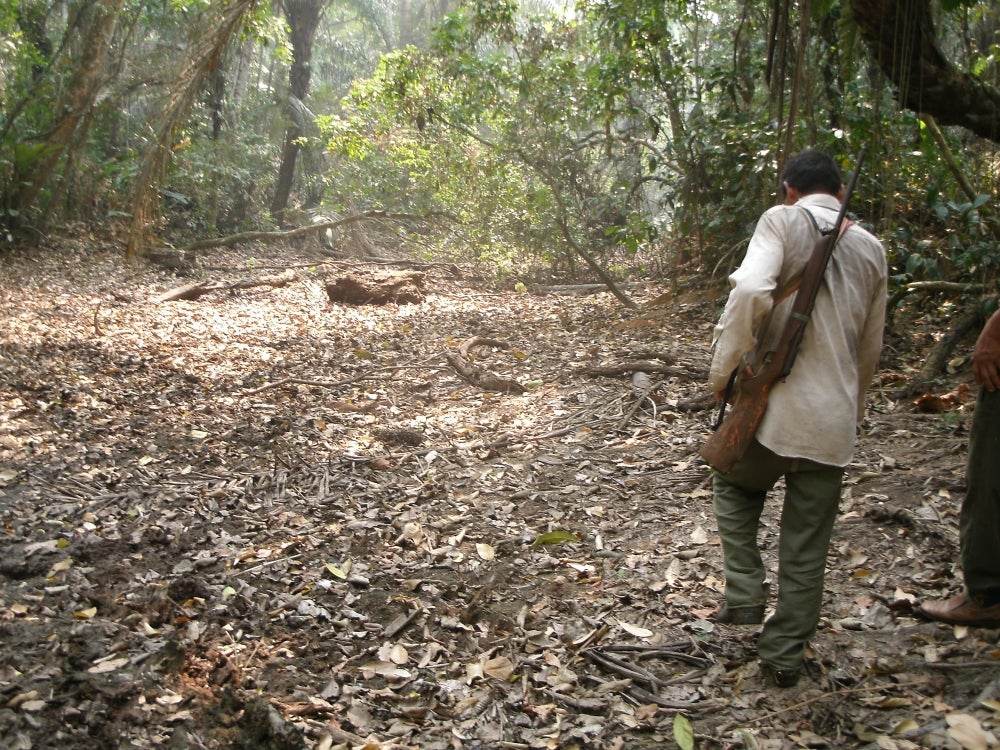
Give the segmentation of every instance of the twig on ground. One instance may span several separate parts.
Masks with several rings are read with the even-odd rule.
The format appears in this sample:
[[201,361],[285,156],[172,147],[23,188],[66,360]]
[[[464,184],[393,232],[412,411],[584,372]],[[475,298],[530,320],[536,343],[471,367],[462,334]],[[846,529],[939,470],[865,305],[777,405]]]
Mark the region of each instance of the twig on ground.
[[638,682],[643,683],[655,688],[660,686],[661,682],[657,677],[637,666],[633,665],[592,648],[580,652],[598,665]]
[[385,629],[384,634],[385,637],[391,639],[404,630],[417,619],[420,615],[426,611],[423,606],[417,606],[401,620],[397,623],[396,621],[391,622]]
[[296,559],[302,556],[305,553],[298,553],[273,560],[268,560],[259,564],[243,569],[234,572],[233,575],[240,576],[269,566]]

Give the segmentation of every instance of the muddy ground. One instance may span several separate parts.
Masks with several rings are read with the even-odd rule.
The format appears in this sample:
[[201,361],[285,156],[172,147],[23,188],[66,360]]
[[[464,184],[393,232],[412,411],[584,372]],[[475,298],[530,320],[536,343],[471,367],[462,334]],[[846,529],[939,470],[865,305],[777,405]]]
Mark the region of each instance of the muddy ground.
[[[725,294],[687,280],[629,288],[642,313],[630,312],[610,294],[568,295],[499,288],[470,268],[446,264],[396,268],[335,261],[307,247],[212,252],[182,271],[127,265],[83,238],[0,258],[0,746],[7,748],[582,748],[989,747],[1000,715],[1000,632],[929,624],[914,614],[920,598],[958,592],[957,528],[971,401],[926,413],[895,396],[948,323],[939,299],[910,299],[894,316],[830,553],[822,624],[810,645],[808,676],[790,691],[764,687],[754,659],[754,628],[712,625],[707,618],[721,598],[720,551],[711,511],[709,473],[696,454],[713,418],[703,394],[710,331]],[[424,300],[412,305],[330,304],[324,283],[351,273],[367,277],[419,270]],[[972,378],[962,355],[934,393],[944,396]],[[216,282],[197,300],[155,301],[184,283]],[[759,540],[773,566],[778,505],[772,502]],[[285,286],[239,286],[290,269],[295,275]],[[468,372],[512,384],[507,393],[487,389]]]

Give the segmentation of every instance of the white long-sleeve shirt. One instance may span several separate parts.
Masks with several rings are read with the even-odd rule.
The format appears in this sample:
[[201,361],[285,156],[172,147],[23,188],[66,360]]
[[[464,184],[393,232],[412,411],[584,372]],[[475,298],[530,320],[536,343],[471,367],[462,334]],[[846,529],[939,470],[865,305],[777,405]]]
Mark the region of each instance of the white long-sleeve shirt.
[[[857,425],[864,413],[864,395],[875,373],[882,346],[888,274],[884,248],[874,236],[854,223],[839,238],[821,285],[794,364],[786,380],[775,384],[770,392],[767,410],[756,437],[760,443],[781,456],[810,459],[828,465],[847,466],[853,455]],[[841,207],[836,197],[824,194],[810,194],[791,206],[773,206],[760,218],[741,266],[730,276],[731,294],[715,331],[709,381],[711,392],[723,391],[733,369],[750,364],[755,372],[767,351],[773,351],[788,318],[795,294],[774,305],[772,293],[802,272],[820,235],[802,209],[811,212],[822,230],[832,226]]]

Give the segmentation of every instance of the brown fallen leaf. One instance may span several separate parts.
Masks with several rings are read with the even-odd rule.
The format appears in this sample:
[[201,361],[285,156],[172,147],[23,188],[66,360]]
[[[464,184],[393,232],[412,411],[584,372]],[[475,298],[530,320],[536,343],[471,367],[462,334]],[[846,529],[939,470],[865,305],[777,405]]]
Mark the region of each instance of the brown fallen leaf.
[[936,395],[928,391],[912,402],[914,409],[921,412],[941,412],[953,410],[965,404],[968,398],[969,385],[965,383],[961,383],[951,392],[941,395]]

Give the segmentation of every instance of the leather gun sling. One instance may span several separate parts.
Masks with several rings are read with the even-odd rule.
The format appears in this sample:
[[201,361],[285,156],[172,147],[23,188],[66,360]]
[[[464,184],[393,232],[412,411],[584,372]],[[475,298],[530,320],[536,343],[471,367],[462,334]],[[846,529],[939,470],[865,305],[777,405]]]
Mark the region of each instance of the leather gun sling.
[[[773,306],[775,306],[798,290],[804,274],[804,269],[802,270],[783,285],[775,289],[772,293]],[[803,207],[799,206],[806,214],[810,219],[817,232],[822,236],[828,235],[832,229],[824,231],[820,229],[817,221],[814,215],[809,211]],[[841,226],[840,232],[838,236],[838,240],[842,237],[844,233],[852,224],[851,220],[845,218]]]

